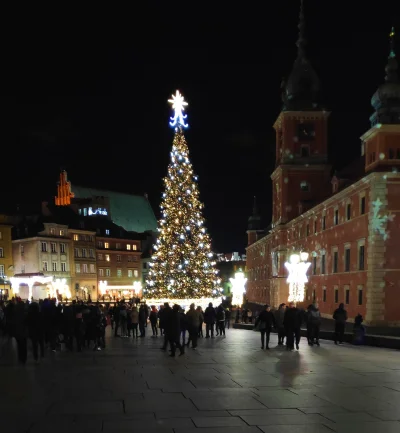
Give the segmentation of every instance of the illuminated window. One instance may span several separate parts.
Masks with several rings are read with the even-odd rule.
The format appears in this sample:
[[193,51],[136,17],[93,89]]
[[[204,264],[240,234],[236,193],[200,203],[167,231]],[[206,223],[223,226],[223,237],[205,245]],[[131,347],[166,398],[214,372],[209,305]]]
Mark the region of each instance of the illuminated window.
[[79,263],[76,263],[75,266],[75,271],[76,273],[80,273],[81,272],[81,268]]
[[106,229],[105,232],[106,235],[109,235],[110,234],[110,230],[108,229]]
[[128,269],[128,277],[131,278],[132,278],[133,274],[133,273],[132,269]]
[[134,270],[134,277],[138,277],[139,275],[138,270]]
[[5,273],[5,269],[4,265],[0,265],[0,277],[4,277]]
[[122,277],[122,270],[123,269],[119,268],[117,270],[117,277]]
[[132,245],[132,250],[136,251],[137,249],[137,245],[135,244]]
[[90,264],[90,273],[94,274],[95,272],[95,265],[94,264]]
[[104,248],[108,249],[109,247],[109,243],[107,242],[104,243]]
[[65,236],[65,230],[60,230],[59,234],[60,232],[60,236]]
[[83,264],[82,267],[83,274],[84,273],[88,273],[88,266],[87,264]]
[[127,244],[126,247],[127,250],[131,250],[131,245],[129,244]]
[[309,186],[308,182],[304,181],[303,180],[300,184],[300,187],[301,191],[305,191],[305,192],[309,191]]
[[109,262],[110,262],[110,255],[108,254],[105,255],[105,260]]
[[99,268],[98,270],[99,276],[104,276],[104,269]]
[[87,216],[87,208],[84,208],[83,211],[83,215],[86,216]]
[[78,234],[74,234],[73,237],[74,241],[79,241],[79,235]]
[[109,277],[111,276],[111,272],[109,268],[107,268],[106,271],[106,276]]
[[55,235],[55,228],[50,228],[50,233],[51,235]]

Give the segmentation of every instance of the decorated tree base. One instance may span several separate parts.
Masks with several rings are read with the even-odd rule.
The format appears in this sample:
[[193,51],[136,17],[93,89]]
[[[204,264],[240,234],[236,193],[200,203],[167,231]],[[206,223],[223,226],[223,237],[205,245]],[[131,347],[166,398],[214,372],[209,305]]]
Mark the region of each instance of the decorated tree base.
[[153,305],[158,306],[162,305],[167,302],[171,307],[175,304],[179,305],[183,309],[187,311],[192,303],[194,303],[196,308],[199,306],[202,307],[203,311],[208,307],[209,303],[212,303],[214,307],[219,306],[222,302],[222,298],[201,298],[185,299],[171,298],[155,299],[143,298],[141,302],[146,302],[146,304],[150,306]]

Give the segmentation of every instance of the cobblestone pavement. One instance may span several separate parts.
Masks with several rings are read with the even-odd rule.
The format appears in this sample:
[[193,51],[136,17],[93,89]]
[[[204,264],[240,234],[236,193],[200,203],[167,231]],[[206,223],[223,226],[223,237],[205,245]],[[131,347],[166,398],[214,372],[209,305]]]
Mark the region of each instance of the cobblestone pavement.
[[20,432],[39,433],[56,432],[120,432],[231,433],[317,433],[340,432],[385,433],[400,432],[400,354],[396,351],[369,347],[335,346],[330,342],[322,342],[321,347],[308,347],[303,338],[299,351],[289,352],[277,346],[276,335],[272,336],[271,350],[265,352],[260,349],[259,334],[249,331],[230,329],[226,338],[201,339],[197,351],[188,349],[184,357],[171,358],[160,350],[161,338],[129,339],[109,338],[107,350],[99,352],[88,351],[81,353],[60,352],[47,355],[40,365],[35,365],[30,357],[27,366],[19,366],[12,351],[0,359],[1,384],[0,401],[1,431],[8,433]]

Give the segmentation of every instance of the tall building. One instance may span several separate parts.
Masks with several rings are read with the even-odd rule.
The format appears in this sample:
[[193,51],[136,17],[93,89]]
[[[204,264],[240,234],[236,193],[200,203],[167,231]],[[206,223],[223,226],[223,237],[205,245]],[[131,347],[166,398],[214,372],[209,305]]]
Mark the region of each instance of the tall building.
[[276,132],[276,167],[271,176],[273,208],[271,225],[264,231],[256,207],[248,225],[247,269],[248,273],[247,296],[249,302],[271,304],[276,307],[282,302],[287,302],[289,293],[285,263],[294,252],[308,252],[311,262],[304,306],[315,300],[324,316],[329,317],[342,301],[352,319],[360,312],[370,325],[396,326],[400,324],[400,306],[398,294],[400,287],[400,257],[397,252],[400,236],[400,222],[395,218],[400,210],[400,112],[400,89],[394,45],[394,31],[390,36],[390,48],[385,81],[372,96],[372,105],[375,111],[371,117],[371,127],[361,138],[362,142],[360,159],[332,177],[328,160],[327,143],[329,112],[321,105],[319,79],[305,53],[305,28],[303,8],[301,7],[297,57],[287,81],[282,84],[282,109],[274,125]]

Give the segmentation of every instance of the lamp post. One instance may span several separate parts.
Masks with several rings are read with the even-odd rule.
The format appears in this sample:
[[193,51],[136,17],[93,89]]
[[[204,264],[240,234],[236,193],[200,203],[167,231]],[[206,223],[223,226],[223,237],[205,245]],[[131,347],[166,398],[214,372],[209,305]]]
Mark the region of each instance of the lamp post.
[[287,282],[289,285],[289,291],[288,302],[293,302],[295,303],[304,301],[305,290],[305,283],[308,283],[307,271],[311,264],[308,260],[308,253],[304,252],[300,252],[300,254],[292,254],[290,257],[289,262],[285,262],[285,266],[289,273],[287,280]]

